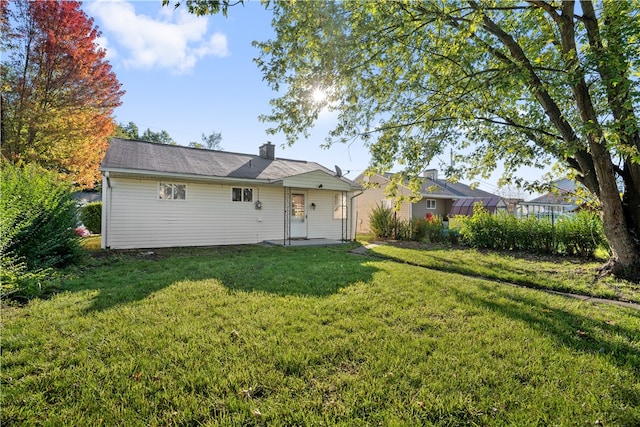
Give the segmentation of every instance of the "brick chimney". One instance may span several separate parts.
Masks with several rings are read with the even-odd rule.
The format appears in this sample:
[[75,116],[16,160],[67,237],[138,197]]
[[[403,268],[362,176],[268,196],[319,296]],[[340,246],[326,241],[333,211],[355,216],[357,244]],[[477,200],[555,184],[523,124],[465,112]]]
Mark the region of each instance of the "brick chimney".
[[438,178],[438,170],[436,169],[428,169],[423,172],[423,177],[426,178],[434,180],[437,180]]
[[275,145],[273,145],[269,140],[268,142],[260,146],[259,151],[259,156],[262,158],[270,160],[274,160],[275,158]]

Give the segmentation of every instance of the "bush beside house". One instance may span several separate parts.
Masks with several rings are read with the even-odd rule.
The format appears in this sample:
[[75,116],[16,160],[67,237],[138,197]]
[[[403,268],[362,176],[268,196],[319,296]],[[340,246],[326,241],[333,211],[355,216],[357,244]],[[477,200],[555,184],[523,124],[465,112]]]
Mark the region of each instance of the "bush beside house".
[[80,219],[87,229],[92,233],[97,234],[101,233],[102,202],[91,202],[82,207]]
[[0,201],[0,297],[10,296],[31,297],[42,292],[43,284],[50,280],[55,268],[63,267],[75,261],[82,253],[77,236],[74,231],[77,219],[77,208],[69,185],[61,181],[56,174],[48,171],[37,165],[15,165],[5,162],[2,166],[1,176],[2,194]]
[[371,212],[369,219],[369,223],[375,238],[383,239],[394,238],[392,239],[411,241],[428,241],[433,243],[448,240],[448,233],[444,232],[442,219],[439,215],[427,214],[425,218],[414,218],[409,220],[401,219],[397,219],[392,209],[377,205]]

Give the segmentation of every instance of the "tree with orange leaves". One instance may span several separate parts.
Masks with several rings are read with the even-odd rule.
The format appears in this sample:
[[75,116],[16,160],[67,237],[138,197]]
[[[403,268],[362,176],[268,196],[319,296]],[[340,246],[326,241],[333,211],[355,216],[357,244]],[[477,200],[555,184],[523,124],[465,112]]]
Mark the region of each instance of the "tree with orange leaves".
[[35,162],[60,173],[81,187],[92,187],[99,178],[98,168],[107,144],[107,137],[114,131],[113,110],[121,104],[120,99],[124,93],[110,65],[105,59],[106,52],[95,43],[100,34],[91,19],[80,8],[81,2],[56,0],[38,1],[19,0],[10,2],[0,0],[3,38],[2,42],[3,60],[1,65],[2,89],[2,156],[11,161]]

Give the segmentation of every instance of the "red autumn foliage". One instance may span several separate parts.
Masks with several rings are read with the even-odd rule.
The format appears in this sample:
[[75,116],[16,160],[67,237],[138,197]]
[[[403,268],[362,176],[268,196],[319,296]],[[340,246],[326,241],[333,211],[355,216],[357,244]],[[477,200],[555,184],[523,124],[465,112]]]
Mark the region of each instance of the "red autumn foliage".
[[99,177],[98,167],[107,145],[107,138],[114,130],[113,110],[121,104],[120,99],[124,93],[105,56],[106,52],[97,45],[97,39],[100,35],[92,20],[80,8],[81,2],[56,0],[38,1],[16,1],[7,6],[6,0],[0,0],[3,16],[9,16],[7,37],[2,46],[9,52],[8,61],[2,63],[2,76],[4,84],[2,99],[2,155],[8,159],[32,161],[58,171],[82,187],[92,187]]

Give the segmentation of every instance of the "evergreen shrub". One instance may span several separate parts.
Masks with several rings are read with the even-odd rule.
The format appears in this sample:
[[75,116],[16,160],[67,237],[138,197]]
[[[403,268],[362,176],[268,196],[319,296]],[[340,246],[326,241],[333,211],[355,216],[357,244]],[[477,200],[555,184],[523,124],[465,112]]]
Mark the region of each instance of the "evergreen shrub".
[[101,232],[102,206],[102,202],[91,202],[82,207],[80,219],[85,226],[92,233],[96,234],[100,234]]
[[37,295],[42,289],[43,282],[50,277],[54,268],[64,267],[78,259],[81,253],[78,238],[74,231],[77,219],[77,210],[75,202],[72,198],[70,185],[59,180],[56,174],[36,165],[16,165],[3,161],[0,180],[2,193],[0,200],[0,265],[2,284],[0,290],[2,297],[11,294],[28,297]]

